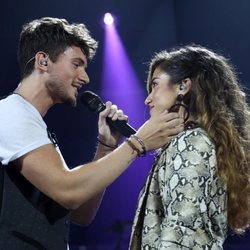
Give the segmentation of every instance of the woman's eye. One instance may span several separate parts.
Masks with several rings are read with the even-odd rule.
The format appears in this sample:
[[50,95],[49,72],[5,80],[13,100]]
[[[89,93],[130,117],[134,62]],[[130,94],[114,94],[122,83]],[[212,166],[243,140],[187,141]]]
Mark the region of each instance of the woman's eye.
[[156,82],[152,82],[152,85],[151,85],[153,89],[157,84]]

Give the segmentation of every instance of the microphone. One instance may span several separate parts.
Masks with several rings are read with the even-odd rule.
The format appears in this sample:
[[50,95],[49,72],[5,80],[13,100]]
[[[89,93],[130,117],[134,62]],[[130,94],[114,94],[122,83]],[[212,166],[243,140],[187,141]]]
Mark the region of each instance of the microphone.
[[[105,105],[99,96],[94,93],[90,91],[84,91],[80,98],[81,101],[90,111],[95,112],[99,112],[103,111],[106,107]],[[136,130],[132,127],[125,121],[118,120],[114,121],[111,118],[107,117],[106,120],[109,126],[121,133],[122,135],[126,137],[130,137],[131,135],[136,133]]]

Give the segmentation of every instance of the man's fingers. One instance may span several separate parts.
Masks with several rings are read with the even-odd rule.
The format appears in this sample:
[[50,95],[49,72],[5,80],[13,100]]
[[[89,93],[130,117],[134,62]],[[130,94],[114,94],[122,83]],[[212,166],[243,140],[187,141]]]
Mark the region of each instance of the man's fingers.
[[113,104],[109,101],[104,105],[106,105],[106,109],[100,113],[100,116],[103,118],[109,117],[110,118],[113,120],[126,120],[126,121],[128,120],[128,116],[126,115],[124,115],[123,110],[119,109],[118,108],[117,106]]
[[184,126],[178,126],[174,128],[168,128],[168,132],[170,136],[175,136],[179,133],[183,131]]
[[180,106],[178,113],[180,117],[183,117],[181,118],[185,119],[186,113],[186,111],[184,107],[182,106]]
[[172,120],[175,119],[180,118],[180,115],[179,114],[175,112],[171,112],[169,113],[166,111],[164,111],[164,112],[159,115],[160,116],[155,117],[155,119],[159,119],[160,122],[163,121],[167,122]]
[[159,116],[151,119],[155,119],[155,122],[159,124],[166,124],[167,127],[171,127],[176,126],[183,124],[184,124],[184,118],[179,115],[178,113],[173,112],[169,113],[163,113]]
[[120,120],[124,120],[127,121],[128,120],[128,116],[126,115],[124,115],[123,110],[120,109],[116,111],[112,117],[112,120],[118,120],[116,119]]
[[171,119],[173,120],[166,121],[166,127],[169,128],[180,126],[184,126],[184,119],[181,117],[177,117],[179,118]]

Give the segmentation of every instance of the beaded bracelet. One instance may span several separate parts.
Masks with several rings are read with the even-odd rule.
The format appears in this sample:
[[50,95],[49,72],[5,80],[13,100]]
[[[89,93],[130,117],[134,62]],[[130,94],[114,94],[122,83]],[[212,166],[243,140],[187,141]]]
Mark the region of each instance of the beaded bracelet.
[[118,147],[118,145],[112,146],[105,143],[101,140],[99,139],[101,138],[97,137],[98,142],[104,146],[105,146],[109,148],[114,149]]
[[137,141],[138,141],[142,148],[142,153],[141,151],[139,156],[142,156],[140,155],[145,156],[146,154],[146,148],[144,143],[141,138],[140,138],[137,136],[133,134],[133,135],[130,136],[135,139]]
[[142,155],[141,154],[140,150],[133,144],[129,138],[127,138],[126,141],[128,144],[133,150],[134,151],[136,151],[138,156]]
[[[134,151],[136,151],[138,156],[141,157],[141,156],[145,156],[146,154],[146,148],[144,142],[137,136],[133,135],[132,134],[130,138],[125,139],[127,140],[126,141],[128,144],[133,150]],[[137,141],[138,141],[142,148],[142,152],[139,150],[131,140],[131,137],[136,138],[134,139]]]

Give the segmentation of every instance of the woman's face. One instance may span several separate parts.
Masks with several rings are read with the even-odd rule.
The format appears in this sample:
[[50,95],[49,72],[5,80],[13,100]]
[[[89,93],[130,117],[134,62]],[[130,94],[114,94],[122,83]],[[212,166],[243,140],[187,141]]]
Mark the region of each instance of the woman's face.
[[160,67],[157,67],[154,71],[152,76],[151,83],[151,91],[145,101],[145,104],[149,106],[150,110],[150,116],[156,116],[166,110],[169,110],[171,106],[172,106],[176,103],[176,99],[179,93],[180,89],[178,84],[172,84],[170,81],[170,76],[165,72],[160,69]]

